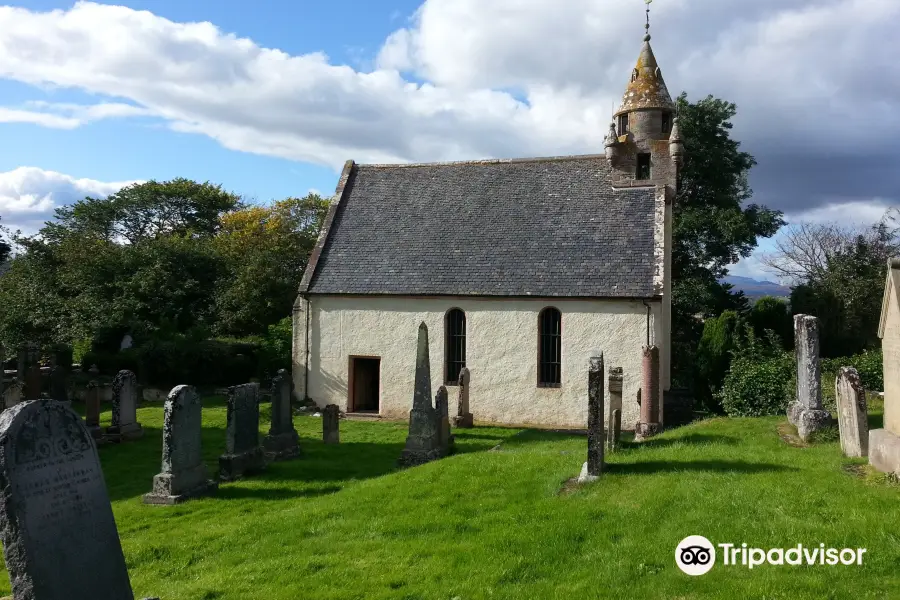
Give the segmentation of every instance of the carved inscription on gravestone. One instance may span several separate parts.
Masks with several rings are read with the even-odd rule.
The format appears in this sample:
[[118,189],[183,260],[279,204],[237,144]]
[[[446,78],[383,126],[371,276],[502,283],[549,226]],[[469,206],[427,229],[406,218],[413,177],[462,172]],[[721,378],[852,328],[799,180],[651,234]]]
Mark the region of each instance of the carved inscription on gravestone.
[[0,471],[6,483],[2,491],[2,539],[6,563],[15,599],[120,600],[133,598],[125,563],[96,448],[79,416],[63,404],[50,400],[36,400],[18,405],[0,415]]

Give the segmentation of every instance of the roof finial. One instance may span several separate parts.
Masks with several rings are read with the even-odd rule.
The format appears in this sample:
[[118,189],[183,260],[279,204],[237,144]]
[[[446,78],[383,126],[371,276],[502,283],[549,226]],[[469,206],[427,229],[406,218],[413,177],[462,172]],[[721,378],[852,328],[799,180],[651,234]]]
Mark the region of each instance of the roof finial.
[[646,33],[644,39],[645,42],[649,42],[651,38],[649,32],[650,24],[649,20],[650,6],[653,0],[644,0],[647,6],[646,11],[646,18],[645,31]]

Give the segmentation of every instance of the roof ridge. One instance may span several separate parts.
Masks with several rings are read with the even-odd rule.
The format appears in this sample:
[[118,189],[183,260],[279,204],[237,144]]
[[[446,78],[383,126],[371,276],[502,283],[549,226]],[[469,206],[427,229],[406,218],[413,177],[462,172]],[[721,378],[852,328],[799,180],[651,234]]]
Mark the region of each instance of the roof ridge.
[[597,159],[605,159],[605,154],[585,154],[583,155],[573,155],[538,157],[508,158],[500,158],[469,160],[408,163],[380,163],[362,164],[356,163],[356,168],[361,169],[396,168],[410,168],[444,166],[483,165],[504,164],[569,161]]

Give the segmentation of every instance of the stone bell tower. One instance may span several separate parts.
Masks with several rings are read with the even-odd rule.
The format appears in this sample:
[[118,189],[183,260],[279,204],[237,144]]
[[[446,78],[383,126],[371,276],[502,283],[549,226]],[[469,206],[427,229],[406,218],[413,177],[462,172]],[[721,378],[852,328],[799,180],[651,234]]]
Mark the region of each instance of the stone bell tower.
[[636,66],[632,71],[622,102],[615,114],[605,141],[606,156],[611,167],[614,187],[639,187],[659,185],[671,186],[674,191],[677,184],[678,169],[682,163],[684,149],[673,102],[650,44],[649,23],[649,3],[648,1],[646,32]]

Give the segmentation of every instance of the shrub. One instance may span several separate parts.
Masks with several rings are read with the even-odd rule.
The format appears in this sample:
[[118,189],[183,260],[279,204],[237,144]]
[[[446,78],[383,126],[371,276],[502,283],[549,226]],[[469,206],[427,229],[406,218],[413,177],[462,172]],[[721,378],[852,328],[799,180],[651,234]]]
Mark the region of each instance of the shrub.
[[774,356],[766,356],[756,359],[747,353],[735,356],[718,396],[726,413],[730,416],[763,416],[785,413],[788,401],[785,392],[785,382],[791,380],[791,374],[795,371],[793,355],[787,352],[782,352]]
[[697,381],[696,390],[709,408],[715,412],[721,412],[717,392],[721,388],[732,359],[732,353],[736,347],[744,326],[742,318],[734,311],[726,310],[717,317],[708,319],[705,323],[702,336],[697,349],[696,360]]
[[787,303],[781,299],[769,296],[765,296],[756,301],[753,305],[749,314],[749,321],[752,326],[757,337],[765,337],[765,330],[771,330],[779,337],[783,348],[787,350],[793,347],[793,320]]

